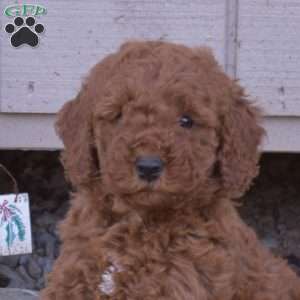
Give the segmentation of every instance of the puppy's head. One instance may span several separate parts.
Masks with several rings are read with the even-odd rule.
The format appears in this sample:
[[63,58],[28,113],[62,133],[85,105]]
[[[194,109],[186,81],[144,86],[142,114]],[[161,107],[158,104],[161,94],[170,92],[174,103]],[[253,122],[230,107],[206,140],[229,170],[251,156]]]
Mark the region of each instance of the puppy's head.
[[224,192],[227,196],[235,198],[243,194],[258,171],[257,163],[259,156],[257,149],[264,131],[258,124],[260,114],[245,98],[242,88],[238,84],[227,77],[218,65],[209,50],[205,48],[191,49],[183,46],[162,42],[131,42],[123,45],[117,53],[109,56],[93,68],[85,84],[76,99],[65,104],[59,113],[56,128],[65,145],[63,160],[69,178],[75,186],[82,187],[92,184],[104,186],[107,192],[127,199],[132,204],[148,206],[157,204],[161,201],[173,202],[181,196],[196,196],[200,199],[210,197],[217,191]]

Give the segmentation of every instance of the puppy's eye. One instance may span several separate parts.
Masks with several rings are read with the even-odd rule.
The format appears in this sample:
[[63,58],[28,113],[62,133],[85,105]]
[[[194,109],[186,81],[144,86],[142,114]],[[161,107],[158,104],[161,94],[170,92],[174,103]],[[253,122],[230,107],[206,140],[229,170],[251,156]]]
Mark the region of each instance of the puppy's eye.
[[194,122],[192,118],[186,115],[184,115],[180,118],[179,122],[181,127],[187,128],[191,128],[194,124]]

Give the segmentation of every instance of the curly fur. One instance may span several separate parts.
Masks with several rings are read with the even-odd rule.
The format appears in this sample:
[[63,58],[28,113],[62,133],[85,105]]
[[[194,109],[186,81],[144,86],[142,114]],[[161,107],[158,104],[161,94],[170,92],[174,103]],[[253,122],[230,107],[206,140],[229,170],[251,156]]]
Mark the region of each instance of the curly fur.
[[[259,243],[254,232],[242,222],[235,209],[233,199],[241,196],[248,188],[252,180],[258,173],[259,147],[264,131],[260,125],[260,112],[247,100],[242,88],[222,71],[208,48],[190,48],[175,44],[155,41],[141,42],[126,42],[117,53],[110,55],[92,69],[77,98],[65,104],[59,113],[56,128],[65,145],[62,160],[68,177],[75,189],[69,212],[60,227],[60,232],[63,243],[61,253],[49,278],[48,286],[42,293],[41,300],[94,300],[98,299],[163,300],[293,300],[300,299],[300,283],[297,277],[282,259],[275,257]],[[137,177],[134,164],[136,157],[147,154],[160,156],[166,166],[159,180],[149,184]],[[191,129],[181,127],[178,122],[182,115],[190,115],[195,122]]]

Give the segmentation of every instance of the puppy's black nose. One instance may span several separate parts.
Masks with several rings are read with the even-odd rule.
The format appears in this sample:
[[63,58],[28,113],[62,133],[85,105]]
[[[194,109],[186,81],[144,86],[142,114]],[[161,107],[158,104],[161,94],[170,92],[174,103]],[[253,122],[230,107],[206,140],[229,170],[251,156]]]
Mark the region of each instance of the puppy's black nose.
[[140,178],[150,182],[158,178],[160,175],[163,168],[163,163],[159,157],[153,156],[144,156],[146,157],[141,157],[137,158],[136,162],[136,166],[137,172]]

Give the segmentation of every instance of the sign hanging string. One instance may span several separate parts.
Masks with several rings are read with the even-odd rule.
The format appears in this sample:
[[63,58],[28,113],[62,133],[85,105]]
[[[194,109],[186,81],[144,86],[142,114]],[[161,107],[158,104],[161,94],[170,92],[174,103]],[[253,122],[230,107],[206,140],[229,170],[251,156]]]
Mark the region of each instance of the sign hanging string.
[[0,163],[0,167],[6,174],[7,175],[8,175],[11,180],[12,180],[14,189],[15,197],[15,202],[17,202],[17,198],[19,193],[18,185],[16,180],[14,176],[12,174],[5,166]]

